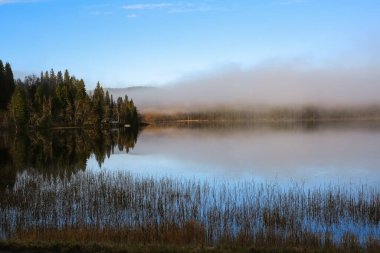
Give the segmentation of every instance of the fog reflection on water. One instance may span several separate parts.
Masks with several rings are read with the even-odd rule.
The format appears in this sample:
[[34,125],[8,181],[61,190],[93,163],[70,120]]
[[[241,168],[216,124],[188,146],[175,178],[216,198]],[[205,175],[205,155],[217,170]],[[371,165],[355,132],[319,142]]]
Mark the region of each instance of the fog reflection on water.
[[[353,183],[376,184],[380,182],[380,132],[377,128],[359,127],[321,127],[310,130],[297,127],[277,128],[270,127],[236,128],[182,128],[174,127],[162,128],[148,127],[140,134],[137,145],[127,154],[123,152],[116,153],[105,159],[102,169],[129,170],[136,173],[158,176],[165,175],[192,178],[211,178],[231,180],[238,180],[246,178],[253,178],[257,180],[287,182],[293,180],[313,185],[318,185],[326,183]],[[87,169],[95,169],[99,168],[94,159],[90,158],[87,165]]]

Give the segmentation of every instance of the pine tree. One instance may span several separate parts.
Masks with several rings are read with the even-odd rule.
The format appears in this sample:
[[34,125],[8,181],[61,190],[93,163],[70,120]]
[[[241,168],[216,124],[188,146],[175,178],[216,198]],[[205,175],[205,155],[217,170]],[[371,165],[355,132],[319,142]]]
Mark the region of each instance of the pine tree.
[[116,105],[117,113],[117,117],[118,117],[117,119],[119,123],[122,123],[122,119],[121,115],[122,113],[122,109],[123,99],[120,97],[118,97],[117,102],[117,107]]
[[76,96],[75,105],[76,110],[75,119],[75,125],[81,124],[79,125],[81,125],[86,122],[86,118],[88,114],[90,105],[89,104],[89,100],[88,96],[86,92],[85,85],[83,79],[81,79],[75,83],[75,98]]
[[49,99],[44,99],[42,109],[42,113],[41,126],[46,127],[50,126],[52,119],[52,115],[51,113],[52,109],[51,102],[51,98],[47,98]]
[[1,60],[0,61],[0,110],[6,110],[11,98],[14,91],[15,85],[15,83],[13,74],[10,63],[6,63],[5,68]]
[[100,126],[104,116],[104,107],[105,103],[104,98],[104,92],[102,87],[101,87],[99,81],[94,91],[93,98],[93,107],[95,122],[97,126]]
[[15,84],[13,72],[10,64],[8,63],[6,63],[5,68],[5,79],[7,95],[7,105],[10,100],[15,88]]
[[63,81],[66,85],[67,84],[70,82],[70,75],[68,70],[66,69],[64,73]]
[[76,84],[76,96],[77,100],[84,100],[87,96],[84,80],[83,82],[83,79],[80,79]]
[[0,59],[0,110],[2,110],[6,109],[6,94],[5,79],[4,66],[2,61]]
[[25,128],[27,126],[29,119],[29,111],[26,93],[24,89],[20,86],[16,86],[16,87],[11,100],[11,110],[15,125],[16,125],[16,130]]
[[58,71],[57,74],[56,81],[57,85],[62,85],[64,82],[63,76],[61,71]]
[[108,109],[108,113],[107,117],[111,120],[109,121],[114,121],[114,104],[115,106],[114,102],[113,97],[111,94],[110,101]]
[[106,91],[105,102],[105,115],[108,122],[112,120],[111,117],[112,119],[111,105],[111,101],[108,90]]
[[74,76],[72,78],[70,75],[68,70],[66,69],[64,73],[64,87],[66,91],[66,109],[65,107],[66,113],[66,122],[70,122],[70,124],[75,124],[76,106],[75,107],[76,93],[75,84],[77,81]]
[[54,69],[51,69],[50,72],[48,80],[49,80],[49,85],[51,93],[51,94],[55,92],[57,85],[58,80],[57,79],[57,75],[56,77]]

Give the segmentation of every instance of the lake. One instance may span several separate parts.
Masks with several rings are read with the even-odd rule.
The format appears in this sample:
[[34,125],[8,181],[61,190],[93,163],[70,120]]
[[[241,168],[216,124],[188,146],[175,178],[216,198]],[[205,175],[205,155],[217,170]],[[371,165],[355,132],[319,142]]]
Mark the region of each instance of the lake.
[[[224,125],[216,124],[188,124],[165,126],[149,126],[140,131],[127,129],[97,132],[93,130],[54,130],[47,132],[32,132],[26,135],[0,134],[0,190],[2,194],[0,200],[0,238],[34,238],[52,240],[74,232],[78,229],[91,238],[104,238],[103,230],[114,233],[115,239],[127,234],[130,241],[156,241],[167,242],[179,235],[178,240],[184,240],[190,228],[190,238],[212,244],[218,242],[240,240],[245,243],[259,242],[264,245],[273,243],[304,242],[308,246],[312,240],[316,245],[354,241],[362,245],[372,238],[380,238],[380,125],[375,122],[358,122],[354,123],[297,124],[293,123]],[[141,237],[141,233],[151,237]]]
[[377,185],[380,181],[380,128],[375,124],[362,124],[342,125],[336,124],[317,127],[311,129],[296,125],[248,126],[235,128],[227,127],[208,127],[204,128],[184,127],[168,127],[164,128],[150,127],[145,128],[140,134],[136,146],[127,153],[122,151],[115,151],[113,155],[106,158],[100,167],[94,155],[88,160],[87,169],[92,170],[125,170],[144,175],[208,179],[237,180],[249,178],[261,181],[277,181],[283,183],[291,181],[301,182],[310,185],[355,183]]

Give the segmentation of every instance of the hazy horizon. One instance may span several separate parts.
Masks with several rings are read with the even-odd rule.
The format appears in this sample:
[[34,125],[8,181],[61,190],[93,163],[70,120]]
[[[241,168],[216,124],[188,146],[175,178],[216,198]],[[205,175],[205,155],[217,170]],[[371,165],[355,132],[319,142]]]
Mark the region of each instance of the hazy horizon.
[[335,107],[359,107],[375,105],[380,105],[380,65],[376,64],[376,61],[369,63],[365,66],[354,66],[354,64],[342,64],[326,67],[317,66],[301,60],[277,61],[267,62],[248,68],[244,68],[237,65],[232,65],[210,71],[183,77],[177,81],[168,83],[157,88],[150,85],[148,90],[142,86],[138,89],[127,89],[117,88],[110,92],[115,96],[124,96],[125,92],[133,99],[140,110],[144,112],[161,111],[169,112],[190,111],[228,107],[237,109],[241,108],[285,106],[290,107],[304,106]]

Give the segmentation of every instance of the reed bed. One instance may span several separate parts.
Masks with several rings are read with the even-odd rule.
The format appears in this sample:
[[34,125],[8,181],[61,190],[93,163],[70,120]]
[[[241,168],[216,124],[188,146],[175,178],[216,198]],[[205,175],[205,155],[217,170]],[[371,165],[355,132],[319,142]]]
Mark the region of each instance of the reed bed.
[[335,186],[331,185],[311,188],[295,183],[285,187],[272,183],[262,183],[251,180],[232,182],[202,181],[182,179],[143,177],[124,172],[80,172],[75,175],[60,177],[45,177],[38,174],[23,173],[19,175],[13,188],[5,190],[0,196],[0,235],[3,239],[18,240],[97,242],[128,243],[151,243],[212,246],[219,245],[231,245],[263,247],[297,247],[346,249],[354,252],[360,249],[373,249],[373,252],[380,252],[380,191],[378,187],[345,185]]

